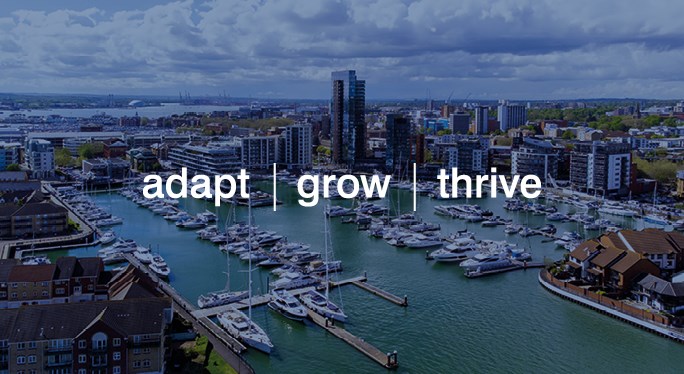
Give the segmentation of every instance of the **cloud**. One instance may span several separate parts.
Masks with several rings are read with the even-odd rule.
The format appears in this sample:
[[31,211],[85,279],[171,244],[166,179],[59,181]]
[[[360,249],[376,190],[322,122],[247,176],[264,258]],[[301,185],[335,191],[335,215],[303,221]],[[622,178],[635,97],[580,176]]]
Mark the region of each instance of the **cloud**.
[[646,7],[623,1],[496,0],[485,2],[478,0],[421,0],[417,1],[381,0],[264,0],[184,1],[157,4],[140,10],[134,2],[124,10],[99,9],[16,10],[0,18],[0,86],[7,91],[124,93],[129,92],[166,93],[174,96],[178,89],[210,94],[225,89],[237,97],[266,92],[283,97],[327,97],[330,70],[353,68],[366,80],[370,97],[424,97],[426,90],[446,97],[451,90],[463,96],[470,92],[476,98],[549,98],[613,96],[684,97],[680,68],[684,62],[684,24],[678,19],[684,8],[680,1],[651,1]]

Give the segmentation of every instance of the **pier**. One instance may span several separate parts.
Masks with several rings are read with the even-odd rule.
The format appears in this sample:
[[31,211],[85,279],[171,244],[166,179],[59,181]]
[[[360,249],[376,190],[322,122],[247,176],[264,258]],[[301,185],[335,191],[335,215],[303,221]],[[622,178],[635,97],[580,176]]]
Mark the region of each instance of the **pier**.
[[345,329],[334,325],[332,321],[308,309],[309,316],[313,322],[328,332],[342,340],[385,368],[390,369],[394,369],[398,367],[397,355],[396,351],[391,353],[384,353],[374,346],[362,339],[354,335]]
[[517,270],[522,270],[530,268],[541,268],[546,266],[543,262],[521,262],[516,260],[512,260],[513,265],[502,268],[494,269],[490,270],[480,271],[465,272],[465,276],[469,278],[476,278],[491,275],[512,271]]
[[389,292],[367,283],[367,277],[365,273],[364,275],[343,280],[335,282],[331,281],[329,282],[330,287],[339,287],[345,285],[352,284],[362,289],[367,291],[372,294],[382,298],[393,303],[404,307],[408,306],[408,300],[407,296],[401,297],[394,295]]
[[234,369],[239,373],[253,374],[255,370],[239,355],[247,349],[243,344],[229,335],[219,326],[214,323],[207,317],[196,317],[193,314],[197,309],[173,288],[150,271],[131,254],[123,254],[127,261],[133,266],[144,272],[158,284],[160,290],[173,301],[174,311],[181,317],[192,324],[194,329],[201,335],[205,336],[213,346],[215,351]]

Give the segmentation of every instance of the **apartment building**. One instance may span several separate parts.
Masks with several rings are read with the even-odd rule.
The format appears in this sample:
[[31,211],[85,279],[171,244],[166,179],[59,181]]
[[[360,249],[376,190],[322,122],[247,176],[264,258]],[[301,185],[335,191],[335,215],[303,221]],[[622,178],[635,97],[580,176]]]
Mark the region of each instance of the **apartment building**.
[[23,265],[14,259],[6,260],[0,260],[0,309],[14,309],[26,305],[41,305],[103,300],[108,299],[108,287],[107,283],[111,278],[111,273],[104,270],[104,266],[101,259],[96,257],[90,258],[62,257],[57,260],[55,264],[35,265]]
[[575,148],[571,154],[570,167],[570,182],[575,189],[585,192],[601,194],[616,193],[625,193],[629,189],[631,178],[631,149],[630,144],[595,141],[587,143],[576,143]]
[[0,354],[5,357],[4,372],[21,374],[40,373],[72,373],[76,374],[107,373],[115,374],[130,373],[161,373],[165,372],[166,332],[173,315],[171,300],[159,298],[145,298],[111,301],[99,301],[87,303],[27,306],[16,309],[0,311]]
[[309,124],[301,123],[288,126],[284,132],[284,155],[283,164],[289,169],[307,169],[311,167],[313,163],[312,154],[312,126]]
[[177,146],[169,150],[169,159],[175,167],[187,167],[189,174],[218,175],[236,173],[242,166],[242,152],[240,140],[232,142],[210,143],[206,145],[193,145],[189,144]]
[[49,141],[41,139],[34,139],[27,142],[26,153],[26,162],[28,167],[32,172],[32,176],[35,178],[49,178],[54,176],[55,168],[54,148]]
[[555,146],[550,142],[529,137],[525,137],[517,148],[511,150],[511,174],[523,176],[526,175],[535,175],[539,177],[543,185],[547,185],[549,178],[557,179],[563,148]]

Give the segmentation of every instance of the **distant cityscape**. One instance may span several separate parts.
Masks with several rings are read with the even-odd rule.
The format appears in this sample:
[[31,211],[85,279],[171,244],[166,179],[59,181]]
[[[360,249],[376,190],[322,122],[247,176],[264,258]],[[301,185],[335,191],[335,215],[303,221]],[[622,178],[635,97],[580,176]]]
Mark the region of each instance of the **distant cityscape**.
[[[328,289],[350,283],[405,308],[410,300],[366,283],[367,275],[333,283],[327,275],[342,270],[341,262],[329,261],[273,231],[258,231],[248,222],[221,223],[221,215],[209,210],[190,215],[177,200],[146,201],[138,195],[141,179],[152,172],[166,177],[186,167],[190,174],[231,174],[247,168],[257,181],[270,181],[275,163],[280,183],[292,185],[301,174],[378,174],[394,176],[393,189],[412,190],[411,173],[416,164],[419,193],[443,221],[435,225],[409,210],[372,203],[372,195],[350,206],[326,206],[327,218],[338,217],[394,247],[426,250],[426,261],[459,262],[467,279],[539,266],[539,282],[554,294],[684,343],[684,233],[684,147],[684,101],[632,99],[517,102],[503,98],[497,102],[459,100],[369,101],[365,92],[374,82],[361,79],[363,71],[346,70],[330,72],[330,98],[318,101],[232,99],[228,96],[194,100],[182,92],[174,103],[131,97],[82,98],[77,102],[58,102],[55,96],[0,95],[0,369],[0,373],[161,373],[180,368],[187,360],[179,341],[199,342],[197,335],[209,339],[208,360],[212,349],[236,372],[252,372],[243,354],[246,346],[268,353],[273,347],[230,330],[232,309],[248,295],[220,304],[217,292],[198,298],[212,306],[192,305],[169,282],[170,267],[159,254],[106,228],[124,224],[129,218],[115,216],[91,200],[94,195],[116,192],[182,228],[197,230],[197,236],[218,245],[225,254],[265,266],[284,266],[273,292],[253,298],[250,282],[248,309],[267,303],[291,319],[293,311],[272,302],[305,302],[303,316],[387,368],[397,368],[397,352],[386,354],[331,322],[346,316],[328,303]],[[543,198],[527,201],[518,198],[495,202],[498,215],[472,201],[443,202],[436,192],[437,171],[447,168],[469,175],[487,174],[539,176],[544,186]],[[488,240],[486,234],[472,228],[481,224],[484,230],[504,225],[506,236],[540,236],[566,252],[553,258],[531,258],[532,246],[522,251],[506,241]],[[249,199],[225,201],[227,206],[257,207],[270,204],[272,196],[259,183]],[[49,258],[45,253],[98,245],[98,256]],[[447,218],[467,222],[464,230],[448,232]],[[326,310],[305,303],[322,296]],[[544,225],[531,225],[529,215],[542,217]],[[577,228],[561,234],[555,224]]]

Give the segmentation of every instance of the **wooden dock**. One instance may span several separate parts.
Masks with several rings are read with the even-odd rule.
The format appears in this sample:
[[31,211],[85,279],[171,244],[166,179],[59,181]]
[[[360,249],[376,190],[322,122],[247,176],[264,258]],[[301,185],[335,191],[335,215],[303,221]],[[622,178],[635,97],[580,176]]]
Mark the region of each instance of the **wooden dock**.
[[339,338],[353,347],[382,366],[388,369],[394,369],[398,367],[397,356],[396,351],[389,353],[384,353],[374,346],[362,339],[354,335],[345,329],[334,325],[331,321],[309,309],[308,311],[309,316],[313,322],[333,335]]
[[496,269],[483,271],[465,272],[464,275],[469,278],[476,278],[491,275],[512,271],[517,270],[522,270],[530,268],[538,268],[545,267],[545,264],[542,262],[522,262],[514,260],[512,266]]
[[338,281],[330,281],[329,284],[331,288],[338,287],[356,282],[363,282],[367,281],[367,279],[365,275],[361,276],[355,277],[354,278],[350,278]]
[[399,297],[377,287],[367,283],[366,281],[357,280],[355,281],[351,281],[350,283],[375,295],[385,299],[400,306],[407,307],[408,305],[408,299],[405,295],[403,298]]

